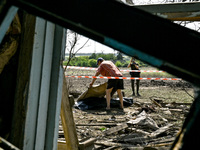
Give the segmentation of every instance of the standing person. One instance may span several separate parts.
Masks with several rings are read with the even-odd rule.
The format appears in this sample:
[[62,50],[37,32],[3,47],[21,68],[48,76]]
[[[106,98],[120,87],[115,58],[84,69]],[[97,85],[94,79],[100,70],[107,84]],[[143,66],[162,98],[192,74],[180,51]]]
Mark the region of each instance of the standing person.
[[[122,77],[122,74],[118,68],[110,61],[106,61],[102,58],[98,58],[97,62],[98,68],[95,74],[95,76],[101,75],[106,76],[118,77]],[[113,89],[117,91],[120,101],[121,106],[122,110],[124,108],[123,103],[123,97],[121,89],[124,89],[123,79],[109,79],[107,83],[106,96],[107,105],[106,109],[109,110],[110,110],[110,107],[111,93]],[[90,86],[91,88],[94,82],[95,82],[96,78],[93,78],[92,83],[91,81]]]
[[[141,70],[139,69],[139,65],[135,62],[135,58],[133,57],[132,57],[130,62],[128,66],[127,65],[128,68],[131,67],[131,70],[139,70],[137,71]],[[140,80],[136,80],[136,88],[137,96],[141,96],[139,93],[139,84]],[[134,83],[135,85],[135,80],[131,80],[131,83],[133,94],[131,95],[135,96],[135,88]],[[130,72],[131,77],[140,77],[140,72],[134,72]]]

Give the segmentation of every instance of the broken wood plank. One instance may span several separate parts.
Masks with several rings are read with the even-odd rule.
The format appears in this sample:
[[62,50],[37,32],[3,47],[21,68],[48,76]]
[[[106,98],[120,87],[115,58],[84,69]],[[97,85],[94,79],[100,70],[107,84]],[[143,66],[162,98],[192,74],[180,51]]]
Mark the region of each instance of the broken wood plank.
[[3,149],[10,150],[21,150],[15,146],[11,143],[5,139],[1,137],[0,138],[0,150],[5,150]]
[[150,142],[149,145],[158,144],[166,143],[170,143],[174,141],[175,139],[175,137],[171,137],[171,138],[164,139],[160,138],[155,138],[157,139],[151,140],[154,142]]
[[169,109],[170,111],[175,112],[183,112],[183,110],[181,109]]
[[75,125],[78,126],[118,126],[116,125],[120,123],[89,123],[91,124],[87,123],[89,124],[80,123]]
[[115,127],[110,128],[109,130],[105,131],[105,135],[109,135],[113,133],[117,132],[124,129],[128,128],[128,126],[125,122],[125,124],[122,124]]
[[64,132],[65,131],[58,131],[59,135],[62,134],[63,136]]
[[57,146],[57,150],[66,150],[67,148],[66,142],[64,141],[58,141]]
[[140,129],[133,128],[129,129],[128,127],[128,129],[131,133],[132,131],[146,135],[150,135],[150,133],[142,130]]
[[[177,121],[178,119],[177,118],[173,118],[166,116],[165,118],[169,121]],[[180,117],[179,119],[181,119]]]
[[143,137],[138,137],[132,138],[124,139],[125,142],[140,143],[144,143],[145,140],[145,143],[147,139],[148,140],[152,138],[145,136]]
[[128,121],[127,123],[130,124],[134,124],[132,125],[138,124],[136,125],[148,126],[148,127],[153,129],[156,130],[159,128],[156,122],[151,118],[147,115],[145,111],[142,111],[137,117],[136,119]]
[[131,150],[144,150],[144,147],[140,147],[132,144],[127,144],[117,143],[105,141],[101,142],[97,141],[99,142],[95,142],[96,145],[103,145],[113,147],[113,146],[116,147],[120,147],[127,148]]
[[167,143],[157,144],[147,145],[147,147],[156,147],[169,146],[173,144],[173,142],[169,142],[171,143]]
[[103,145],[113,147],[111,146],[122,147],[132,147],[135,145],[131,144],[127,144],[117,143],[105,141],[102,142],[98,141],[94,143],[98,145]]
[[79,150],[85,150],[90,147],[91,148],[92,147],[93,148],[94,147],[94,143],[96,140],[96,138],[90,138],[79,142]]
[[160,104],[153,99],[150,98],[151,101],[156,105],[161,108],[162,108],[161,104]]
[[161,118],[164,122],[168,122],[168,120],[163,117],[159,114],[157,116]]
[[159,138],[152,139],[154,138],[147,136],[139,136],[141,137],[136,137],[130,138],[126,137],[128,138],[125,137],[123,141],[126,142],[130,142],[134,144],[139,144],[150,143],[147,145],[153,146],[151,145],[158,144],[173,142],[175,139],[176,138],[169,136],[164,137],[168,139],[163,139],[163,137]]
[[166,126],[162,127],[155,131],[150,134],[150,137],[155,137],[165,132],[170,129],[171,126],[173,126],[173,124],[169,124]]
[[69,150],[78,150],[78,145],[79,147],[77,135],[76,128],[74,121],[71,105],[70,104],[68,91],[67,87],[67,83],[65,77],[66,76],[62,76],[64,77],[63,82],[62,98],[61,107],[61,116],[62,124],[64,132],[64,134],[66,141],[66,149]]
[[113,146],[111,147],[109,147],[103,150],[114,150],[119,147]]

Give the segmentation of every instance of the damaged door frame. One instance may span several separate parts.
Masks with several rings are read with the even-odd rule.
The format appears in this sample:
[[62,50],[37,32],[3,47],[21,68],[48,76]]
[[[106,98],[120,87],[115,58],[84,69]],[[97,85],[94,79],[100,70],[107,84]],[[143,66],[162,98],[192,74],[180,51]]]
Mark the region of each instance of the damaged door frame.
[[61,27],[36,16],[35,34],[34,39],[33,50],[29,87],[29,92],[27,100],[27,104],[24,139],[23,149],[57,149],[57,142],[59,122],[59,118],[61,103],[62,88],[63,74],[62,64],[60,64],[61,60],[61,55],[63,55],[65,42],[65,30]]
[[[97,0],[96,1],[90,0],[80,1],[82,0],[68,1],[61,0],[55,1],[48,1],[48,6],[45,2],[30,0],[19,0],[11,1],[10,6],[14,5],[23,9],[37,16],[39,16],[59,24],[64,27],[72,29],[80,33],[93,39],[116,49],[130,56],[138,55],[140,59],[150,64],[179,76],[189,81],[198,86],[200,86],[200,77],[199,73],[194,66],[200,66],[200,62],[198,60],[198,51],[200,43],[200,34],[191,30],[185,28],[171,23],[170,21],[159,18],[137,9],[126,6],[115,1]],[[48,104],[47,120],[48,130],[53,129],[53,132],[47,132],[47,139],[45,139],[45,146],[49,146],[50,149],[55,149],[56,135],[55,130],[56,128],[56,120],[58,124],[58,116],[60,103],[61,101],[59,95],[62,88],[60,84],[62,79],[59,76],[61,71],[62,70],[57,58],[53,71],[51,73],[51,77],[56,77],[56,79],[51,78],[51,81],[57,80],[50,85],[50,86],[54,93],[49,105]],[[34,136],[30,142],[31,148],[34,149],[35,140],[35,133],[30,133],[25,129],[28,134],[25,140],[29,141],[30,136]],[[188,59],[189,63],[185,61],[180,62],[176,60],[180,57],[182,59]],[[59,50],[54,49],[55,55],[60,57]],[[155,45],[149,42],[153,40],[152,37],[157,42]],[[196,119],[198,115],[193,116],[191,112],[192,120]],[[198,105],[196,98],[193,108]],[[185,127],[189,126],[190,129],[193,125],[191,125],[184,124]],[[39,123],[36,116],[34,116],[36,122]],[[160,51],[161,47],[166,54]],[[148,27],[144,26],[144,24],[148,23]],[[38,90],[35,86],[32,90]],[[37,104],[34,109],[38,109]],[[37,114],[38,114],[38,110],[34,110]],[[38,126],[34,126],[36,131]],[[178,49],[179,47],[181,50],[181,54]],[[166,41],[170,43],[167,46]],[[144,42],[140,40],[144,38]],[[37,75],[41,77],[41,73]],[[32,115],[31,112],[27,116]],[[186,39],[188,43],[184,42]],[[48,123],[55,123],[50,125]],[[146,27],[144,31],[143,27]],[[198,114],[200,112],[194,112]],[[26,126],[27,129],[30,126]],[[24,144],[28,144],[25,141]],[[34,84],[33,79],[32,82]]]

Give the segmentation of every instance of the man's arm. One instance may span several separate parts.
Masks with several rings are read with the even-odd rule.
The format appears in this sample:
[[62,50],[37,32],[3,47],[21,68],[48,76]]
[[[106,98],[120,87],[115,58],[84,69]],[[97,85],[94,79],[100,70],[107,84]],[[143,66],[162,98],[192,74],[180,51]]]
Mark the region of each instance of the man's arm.
[[[91,88],[94,83],[96,80],[96,78],[93,78],[92,81],[89,86]],[[96,72],[95,76],[97,76],[101,73],[98,72]]]
[[130,62],[127,67],[129,68],[131,65],[133,58],[133,56],[130,61]]
[[139,65],[137,64],[135,64],[135,68],[139,70]]
[[131,62],[130,62],[127,67],[128,68],[131,66]]

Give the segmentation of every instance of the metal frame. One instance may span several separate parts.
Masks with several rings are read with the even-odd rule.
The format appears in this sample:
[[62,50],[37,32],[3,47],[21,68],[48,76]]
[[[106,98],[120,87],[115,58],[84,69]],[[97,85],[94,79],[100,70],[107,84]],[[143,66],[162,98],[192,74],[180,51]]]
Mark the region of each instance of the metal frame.
[[[153,15],[133,7],[128,6],[113,0],[108,1],[104,0],[89,0],[81,1],[83,0],[67,1],[62,0],[54,1],[48,1],[48,5],[44,2],[32,0],[15,0],[12,4],[23,9],[31,13],[45,18],[77,32],[120,51],[130,56],[138,55],[141,60],[181,77],[197,85],[200,85],[200,77],[198,69],[195,67],[200,65],[198,55],[194,55],[195,52],[199,50],[200,44],[199,42],[200,34],[196,32],[173,23],[170,21]],[[178,62],[177,58],[181,58]]]
[[[14,5],[31,13],[56,23],[64,27],[69,28],[86,36],[116,49],[130,56],[138,55],[140,59],[150,64],[167,71],[191,82],[196,85],[200,86],[200,76],[199,71],[197,68],[200,64],[198,53],[200,45],[200,34],[194,31],[185,28],[171,22],[171,21],[160,18],[136,8],[128,6],[113,0],[76,0],[72,1],[60,0],[55,1],[23,0],[11,0],[9,1],[1,0],[0,15],[5,16],[4,9],[8,8]],[[24,149],[34,149],[36,144],[40,144],[42,149],[44,144],[46,149],[55,149],[56,140],[57,136],[56,132],[61,98],[58,96],[61,95],[62,72],[58,61],[60,61],[61,48],[58,44],[60,38],[54,40],[56,43],[53,49],[53,57],[56,56],[52,61],[52,66],[49,92],[50,94],[49,104],[47,109],[49,109],[43,113],[47,113],[46,135],[45,144],[37,142],[36,137],[40,135],[39,129],[43,123],[38,118],[44,109],[41,109],[39,104],[44,102],[39,98],[49,94],[41,96],[41,92],[45,89],[42,88],[46,83],[43,79],[41,83],[41,75],[45,72],[42,68],[42,62],[46,60],[40,57],[37,58],[37,52],[34,52],[33,58],[33,62],[31,70],[31,78],[29,87],[30,91],[29,95],[28,108],[25,133]],[[190,128],[193,126],[199,126],[200,122],[196,122],[192,125],[190,121],[198,120],[199,112],[194,110],[199,110],[198,99],[196,99],[189,115],[184,125],[185,129],[182,130],[182,135],[187,130],[185,138],[188,139],[190,129],[196,130],[199,132],[198,128]],[[45,45],[35,45],[35,49],[33,49],[43,56],[47,55],[44,49],[38,49]],[[197,147],[199,137],[195,137],[193,146]],[[183,149],[189,148],[187,140],[185,140],[185,146],[183,143]],[[61,31],[58,26],[59,38],[61,35]],[[4,20],[0,20],[0,24],[4,24]],[[4,36],[5,32],[3,32],[2,37]],[[10,23],[6,23],[7,27]],[[40,72],[35,73],[36,70]],[[49,84],[48,80],[46,84]]]
[[200,11],[199,7],[200,9],[200,2],[192,2],[188,3],[174,3],[160,4],[156,4],[142,5],[132,6],[142,10],[152,13],[179,13],[194,12],[198,12]]
[[162,4],[144,5],[132,6],[137,8],[153,14],[164,18],[176,21],[200,21],[200,2],[196,3],[190,2],[192,3],[174,3]]

